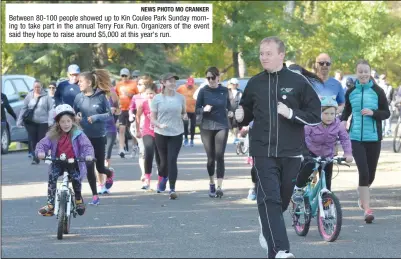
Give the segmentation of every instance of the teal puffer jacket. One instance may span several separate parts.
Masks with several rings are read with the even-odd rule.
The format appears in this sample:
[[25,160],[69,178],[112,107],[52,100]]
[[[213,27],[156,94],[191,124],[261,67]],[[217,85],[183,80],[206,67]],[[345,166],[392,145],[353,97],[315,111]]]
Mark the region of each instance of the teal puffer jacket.
[[[382,120],[389,118],[390,114],[386,96],[382,89],[371,81],[366,84],[361,84],[357,79],[354,87],[349,89],[345,96],[346,101],[343,113],[342,114],[341,121],[347,120],[352,113],[352,118],[350,128],[350,140],[371,142],[372,141],[382,141]],[[373,111],[373,116],[362,115],[360,111],[364,109],[369,109]]]

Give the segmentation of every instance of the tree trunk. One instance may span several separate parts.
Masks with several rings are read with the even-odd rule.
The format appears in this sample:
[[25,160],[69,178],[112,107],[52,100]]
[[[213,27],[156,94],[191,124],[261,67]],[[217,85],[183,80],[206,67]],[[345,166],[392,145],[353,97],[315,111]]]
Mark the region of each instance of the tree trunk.
[[246,64],[243,58],[242,57],[242,53],[239,53],[238,58],[238,63],[239,77],[241,78],[245,77],[246,73]]
[[94,58],[95,62],[95,66],[100,69],[106,67],[108,62],[107,45],[107,43],[97,43],[99,44],[95,44]]
[[239,52],[237,51],[233,51],[232,56],[233,60],[234,76],[238,78],[239,76]]
[[[233,43],[232,56],[234,71],[234,77],[239,77],[239,64],[238,59],[239,55],[238,48],[238,44],[237,35],[233,35]],[[234,26],[237,24],[238,14],[238,9],[234,9],[233,13],[232,14],[232,26]]]
[[295,7],[295,1],[287,1],[286,8],[285,6],[285,11],[289,17],[292,17],[294,13]]

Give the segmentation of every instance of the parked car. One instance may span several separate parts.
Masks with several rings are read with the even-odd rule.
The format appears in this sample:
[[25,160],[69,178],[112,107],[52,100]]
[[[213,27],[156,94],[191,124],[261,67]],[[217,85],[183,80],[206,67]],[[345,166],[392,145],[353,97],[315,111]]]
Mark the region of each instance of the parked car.
[[[6,95],[9,101],[10,105],[13,109],[17,116],[19,116],[20,111],[24,104],[24,99],[29,92],[32,91],[35,78],[25,75],[2,75],[2,93]],[[6,127],[2,127],[1,132],[1,153],[7,153],[9,146],[11,142],[19,142],[28,143],[28,136],[27,132],[25,128],[20,128],[16,126],[16,122],[13,117],[6,113],[7,121]]]
[[[243,78],[238,78],[239,83],[239,87],[238,88],[243,91],[244,91],[245,88],[250,78],[251,77],[247,77]],[[221,84],[226,87],[227,87],[228,83],[228,81],[231,79],[227,79],[223,81],[222,80]]]

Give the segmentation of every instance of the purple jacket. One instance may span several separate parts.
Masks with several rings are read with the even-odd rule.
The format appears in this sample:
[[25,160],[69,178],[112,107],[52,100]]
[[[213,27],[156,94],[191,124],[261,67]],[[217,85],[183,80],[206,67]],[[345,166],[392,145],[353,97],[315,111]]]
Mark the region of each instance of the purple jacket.
[[307,147],[311,152],[318,156],[327,157],[333,157],[334,153],[335,145],[338,137],[339,137],[345,156],[351,156],[352,154],[351,142],[348,133],[338,118],[334,122],[326,127],[321,123],[315,126],[308,126],[308,125],[304,127],[305,131],[305,139]]
[[[83,131],[79,130],[75,130],[72,135],[72,144],[74,152],[76,158],[85,158],[86,156],[90,156],[94,157],[94,149],[90,141]],[[51,150],[51,155],[54,159],[56,156],[58,140],[53,141],[47,136],[38,142],[35,151],[36,156],[41,152],[48,154],[48,151]],[[85,162],[78,162],[79,166],[81,181],[85,177],[87,173],[86,164]],[[51,164],[49,167],[49,175],[51,172]]]

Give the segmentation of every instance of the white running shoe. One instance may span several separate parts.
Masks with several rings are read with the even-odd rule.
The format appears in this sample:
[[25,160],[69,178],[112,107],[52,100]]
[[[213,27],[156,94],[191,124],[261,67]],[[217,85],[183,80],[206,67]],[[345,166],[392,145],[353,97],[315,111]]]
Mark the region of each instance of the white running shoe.
[[268,245],[266,240],[263,234],[261,221],[260,216],[258,218],[260,226],[259,242],[262,248],[265,249],[267,254],[268,254]]
[[283,250],[279,251],[276,255],[275,258],[295,258],[295,256],[291,253],[287,251],[281,251]]

